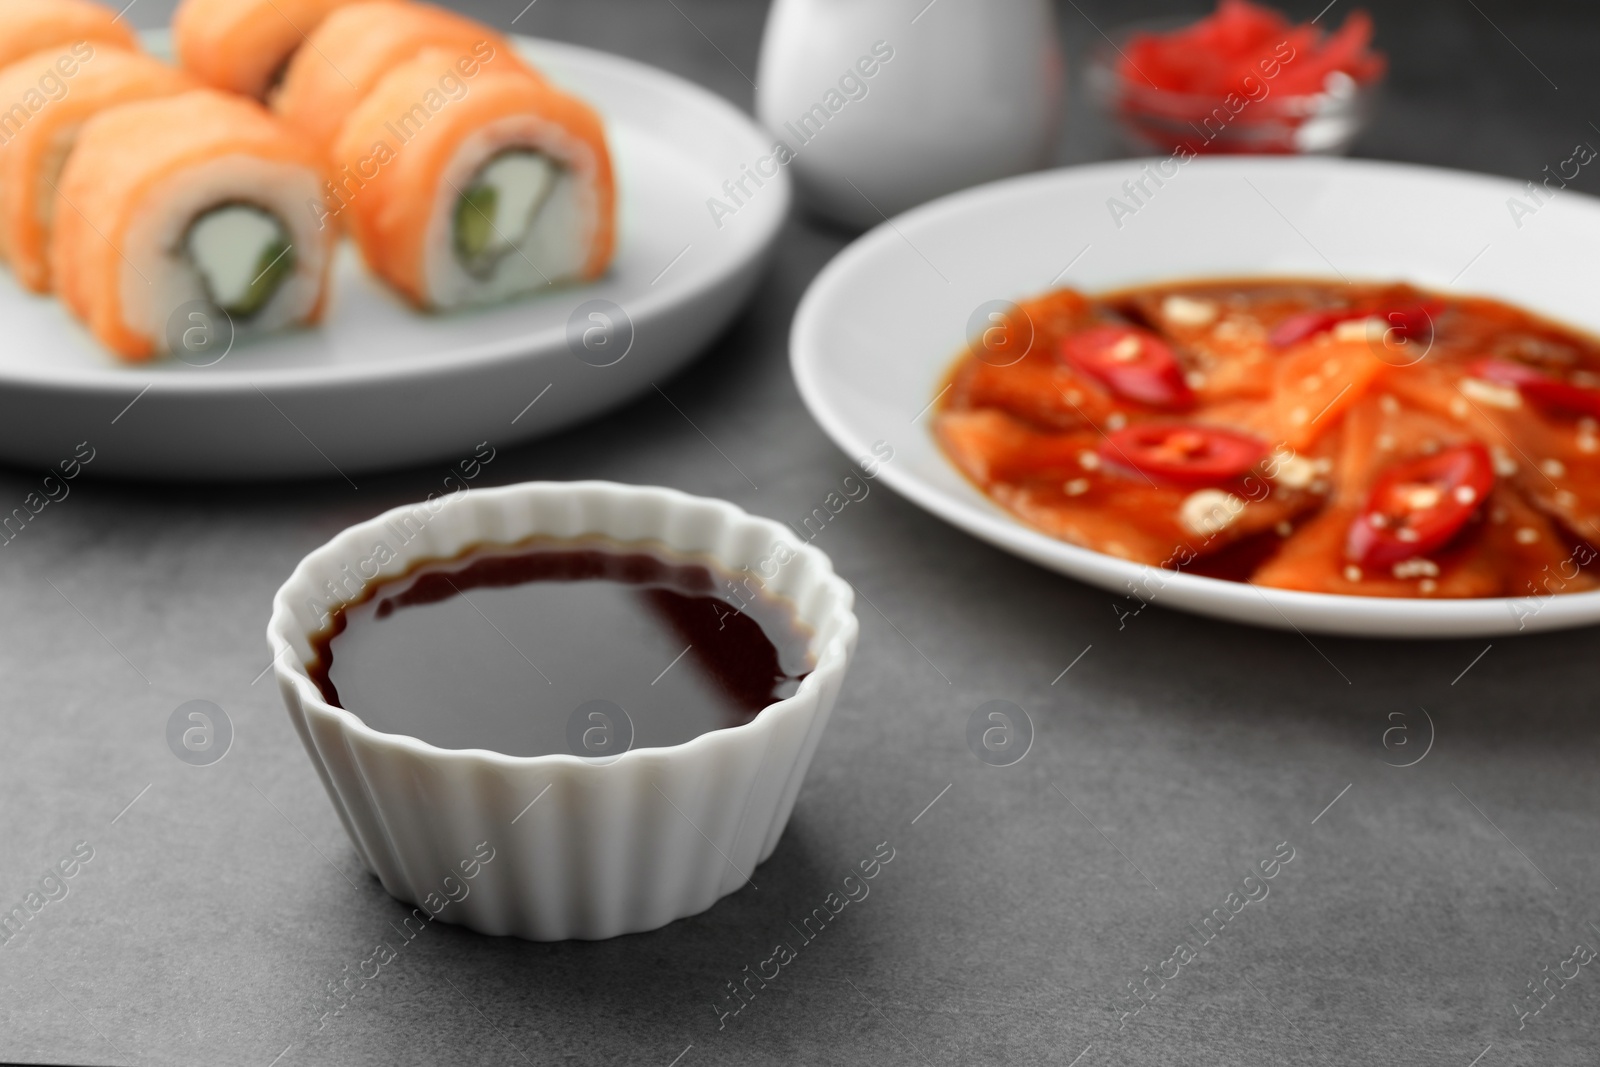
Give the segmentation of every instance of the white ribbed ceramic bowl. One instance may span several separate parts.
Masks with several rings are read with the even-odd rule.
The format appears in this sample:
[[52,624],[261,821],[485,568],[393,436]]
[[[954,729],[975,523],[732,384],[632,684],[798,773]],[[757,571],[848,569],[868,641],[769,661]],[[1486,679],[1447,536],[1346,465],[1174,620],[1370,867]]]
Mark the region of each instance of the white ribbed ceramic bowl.
[[[399,509],[348,529],[305,558],[276,595],[268,635],[280,688],[295,726],[363,863],[394,897],[437,911],[437,917],[485,933],[541,940],[596,939],[647,930],[702,911],[741,886],[775,848],[843,680],[858,635],[852,592],[822,552],[796,541],[787,528],[721,501],[692,497],[670,489],[584,482],[536,483],[462,492]],[[566,755],[514,757],[483,750],[444,750],[410,737],[376,731],[353,714],[325,703],[304,666],[314,658],[311,636],[323,627],[327,608],[358,597],[358,582],[401,575],[420,559],[450,559],[476,543],[514,543],[536,535],[660,542],[678,552],[708,555],[728,570],[767,573],[778,545],[794,555],[764,585],[790,601],[811,631],[816,666],[792,697],[766,708],[746,725],[706,733],[680,746],[628,751],[605,765]],[[465,881],[461,864],[483,853],[485,841],[494,856]]]

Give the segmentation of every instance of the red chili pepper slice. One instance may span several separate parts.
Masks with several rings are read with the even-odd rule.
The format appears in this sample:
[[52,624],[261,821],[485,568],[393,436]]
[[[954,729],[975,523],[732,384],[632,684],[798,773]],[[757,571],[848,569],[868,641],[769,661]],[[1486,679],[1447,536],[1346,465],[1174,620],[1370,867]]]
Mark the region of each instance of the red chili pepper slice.
[[1397,336],[1407,339],[1427,337],[1433,331],[1435,318],[1443,312],[1446,306],[1443,301],[1431,300],[1381,313],[1381,317],[1388,321],[1391,329]]
[[1251,435],[1218,427],[1179,423],[1135,425],[1109,434],[1098,450],[1103,463],[1109,467],[1146,476],[1153,480],[1183,485],[1217,485],[1236,481],[1265,459],[1269,451],[1267,443]]
[[1288,348],[1312,336],[1331,330],[1341,322],[1364,317],[1363,313],[1347,311],[1342,312],[1312,311],[1293,315],[1279,323],[1269,334],[1269,343],[1276,348]]
[[1431,553],[1450,542],[1485,502],[1495,483],[1492,459],[1482,443],[1472,442],[1394,465],[1381,473],[1347,535],[1346,557],[1359,564],[1381,568]]
[[1133,327],[1103,324],[1067,337],[1060,343],[1060,355],[1069,366],[1100,383],[1119,397],[1164,410],[1184,410],[1195,405],[1194,393],[1185,380],[1184,370],[1172,348],[1154,333]]
[[1509,361],[1490,358],[1477,361],[1469,367],[1469,375],[1494,383],[1512,386],[1531,401],[1542,406],[1582,415],[1600,417],[1600,389],[1578,386],[1526,365]]
[[1329,331],[1342,323],[1371,317],[1384,319],[1397,337],[1407,339],[1426,336],[1431,330],[1433,318],[1443,310],[1444,304],[1439,301],[1429,301],[1385,311],[1345,309],[1337,311],[1312,311],[1293,315],[1279,323],[1269,334],[1269,343],[1275,348],[1288,348],[1318,334]]

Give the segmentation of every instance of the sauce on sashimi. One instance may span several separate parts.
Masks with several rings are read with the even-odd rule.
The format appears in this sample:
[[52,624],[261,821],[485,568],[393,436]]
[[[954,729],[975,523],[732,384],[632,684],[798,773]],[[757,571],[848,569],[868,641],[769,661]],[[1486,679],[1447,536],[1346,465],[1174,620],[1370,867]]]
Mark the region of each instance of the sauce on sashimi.
[[[979,339],[955,362],[937,408],[934,434],[953,463],[994,501],[1031,526],[1071,543],[1147,565],[1295,590],[1394,597],[1524,597],[1600,587],[1600,340],[1500,301],[1425,292],[1403,284],[1356,284],[1294,279],[1240,279],[1145,286],[1094,298],[1064,289],[1030,300]],[[1009,333],[1032,339],[1019,359]]]

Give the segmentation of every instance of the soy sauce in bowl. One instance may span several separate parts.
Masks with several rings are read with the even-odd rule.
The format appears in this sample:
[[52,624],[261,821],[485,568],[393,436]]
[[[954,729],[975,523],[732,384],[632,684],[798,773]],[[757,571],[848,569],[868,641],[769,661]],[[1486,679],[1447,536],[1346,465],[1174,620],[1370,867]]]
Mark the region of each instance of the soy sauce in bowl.
[[733,576],[709,559],[678,554],[654,543],[622,543],[596,538],[573,541],[540,538],[512,546],[478,546],[451,560],[424,561],[403,576],[372,583],[358,601],[338,608],[313,642],[317,655],[309,671],[327,703],[350,711],[375,730],[411,736],[444,749],[484,749],[512,756],[568,755],[611,759],[630,749],[679,745],[707,732],[747,724],[766,707],[792,695],[813,667],[809,632],[788,602]]

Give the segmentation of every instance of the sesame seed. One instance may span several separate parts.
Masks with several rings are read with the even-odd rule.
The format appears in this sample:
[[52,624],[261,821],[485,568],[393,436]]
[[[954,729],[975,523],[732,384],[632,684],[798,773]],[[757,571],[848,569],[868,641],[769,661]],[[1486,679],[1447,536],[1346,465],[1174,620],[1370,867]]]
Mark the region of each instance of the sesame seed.
[[1162,317],[1177,325],[1198,326],[1208,325],[1217,318],[1218,312],[1216,304],[1208,300],[1195,299],[1179,295],[1170,295],[1164,299],[1162,306]]
[[1418,587],[1419,591],[1425,595],[1434,593],[1437,588],[1437,582],[1431,578],[1424,578],[1419,583]]
[[1387,329],[1387,324],[1380,318],[1370,317],[1356,320],[1351,320],[1338,324],[1331,333],[1335,341],[1350,342],[1381,338]]
[[1540,468],[1546,476],[1553,479],[1564,477],[1566,473],[1565,465],[1559,459],[1549,458],[1540,462]]
[[1463,506],[1469,506],[1476,502],[1477,498],[1477,492],[1472,486],[1464,485],[1459,485],[1454,491],[1453,495],[1456,501]]
[[1400,487],[1399,494],[1403,497],[1406,507],[1411,510],[1427,510],[1438,506],[1443,496],[1442,490],[1428,485],[1409,485]]
[[1279,484],[1292,489],[1303,489],[1309,486],[1315,478],[1316,468],[1312,463],[1299,456],[1289,456],[1280,463],[1274,478]]
[[1202,489],[1191,494],[1180,504],[1178,517],[1181,524],[1192,533],[1203,536],[1215,535],[1232,524],[1245,507],[1244,501],[1230,493],[1217,489]]
[[1352,564],[1345,567],[1343,573],[1346,580],[1350,582],[1359,582],[1364,577],[1360,568]]
[[1080,466],[1087,470],[1097,470],[1101,465],[1100,458],[1097,453],[1090,451],[1085,451],[1080,453],[1078,458]]
[[1417,557],[1394,564],[1392,568],[1392,574],[1396,579],[1425,578],[1437,577],[1439,573],[1438,565],[1432,561],[1421,557]]
[[1064,488],[1065,492],[1068,496],[1079,496],[1087,492],[1090,487],[1090,483],[1088,479],[1084,478],[1078,478],[1067,482]]
[[1117,362],[1132,362],[1139,358],[1143,349],[1143,343],[1137,335],[1129,334],[1121,339],[1109,349],[1108,354],[1111,359]]
[[1537,531],[1529,527],[1522,527],[1517,530],[1514,536],[1517,543],[1526,545],[1536,543],[1539,539],[1539,535]]
[[1459,392],[1469,400],[1504,410],[1514,410],[1521,407],[1521,394],[1515,387],[1500,385],[1469,377],[1461,380],[1458,384]]
[[1127,420],[1126,416],[1120,412],[1114,412],[1106,418],[1106,424],[1109,429],[1113,431],[1119,430],[1125,427]]

